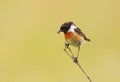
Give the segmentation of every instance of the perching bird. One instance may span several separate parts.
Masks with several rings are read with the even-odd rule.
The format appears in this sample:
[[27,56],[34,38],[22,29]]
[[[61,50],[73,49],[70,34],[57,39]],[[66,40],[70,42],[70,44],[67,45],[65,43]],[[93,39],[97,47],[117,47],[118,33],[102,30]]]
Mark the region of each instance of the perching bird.
[[66,46],[72,45],[73,46],[78,47],[78,51],[76,59],[78,58],[79,53],[80,49],[80,45],[81,45],[86,41],[90,41],[90,39],[88,39],[85,35],[81,30],[81,29],[76,26],[73,22],[66,22],[62,24],[59,31],[58,32],[58,33],[63,32],[64,34],[64,35],[66,42]]

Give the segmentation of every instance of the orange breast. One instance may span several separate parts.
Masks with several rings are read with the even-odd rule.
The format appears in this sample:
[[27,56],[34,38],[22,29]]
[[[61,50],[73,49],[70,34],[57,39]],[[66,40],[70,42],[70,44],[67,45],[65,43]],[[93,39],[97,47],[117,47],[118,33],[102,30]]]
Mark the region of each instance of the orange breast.
[[64,35],[66,40],[70,39],[75,35],[71,32],[69,32]]
[[76,48],[79,44],[80,41],[80,45],[84,43],[85,42],[84,37],[83,37],[78,34],[74,34],[73,32],[69,32],[65,34],[64,35],[66,40],[69,44],[75,46]]
[[80,40],[81,36],[77,34],[74,34],[73,32],[69,32],[64,35],[66,40],[71,40],[69,41],[75,42],[79,40]]

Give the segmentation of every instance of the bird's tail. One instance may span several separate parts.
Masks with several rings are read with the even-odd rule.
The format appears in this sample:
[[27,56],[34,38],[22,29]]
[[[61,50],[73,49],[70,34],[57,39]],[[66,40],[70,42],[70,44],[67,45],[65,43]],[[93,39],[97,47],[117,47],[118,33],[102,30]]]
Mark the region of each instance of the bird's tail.
[[85,38],[86,41],[92,41],[88,38]]

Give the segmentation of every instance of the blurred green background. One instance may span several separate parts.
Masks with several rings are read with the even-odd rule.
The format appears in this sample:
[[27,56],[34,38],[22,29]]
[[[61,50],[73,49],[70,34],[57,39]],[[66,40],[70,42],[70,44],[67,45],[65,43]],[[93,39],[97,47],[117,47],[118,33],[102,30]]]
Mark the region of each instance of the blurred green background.
[[[63,33],[58,35],[57,32],[62,23],[69,21],[73,21],[77,26],[81,28],[88,38],[89,37],[91,40],[91,42],[87,42],[82,47],[81,45],[81,50],[79,60],[82,65],[88,73],[93,81],[94,82],[120,82],[120,35],[120,0],[1,0],[0,3],[0,82],[89,82],[86,78],[76,65],[72,61],[63,51],[64,43],[65,41],[63,37]],[[74,52],[78,48],[74,48]]]

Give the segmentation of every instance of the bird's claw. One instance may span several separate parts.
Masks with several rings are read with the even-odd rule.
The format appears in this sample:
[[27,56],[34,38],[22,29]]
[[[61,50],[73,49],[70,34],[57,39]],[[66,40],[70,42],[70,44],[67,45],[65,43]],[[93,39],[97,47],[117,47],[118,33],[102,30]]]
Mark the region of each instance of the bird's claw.
[[74,62],[77,63],[78,63],[78,57],[72,57]]
[[69,44],[65,42],[65,48],[69,48]]

